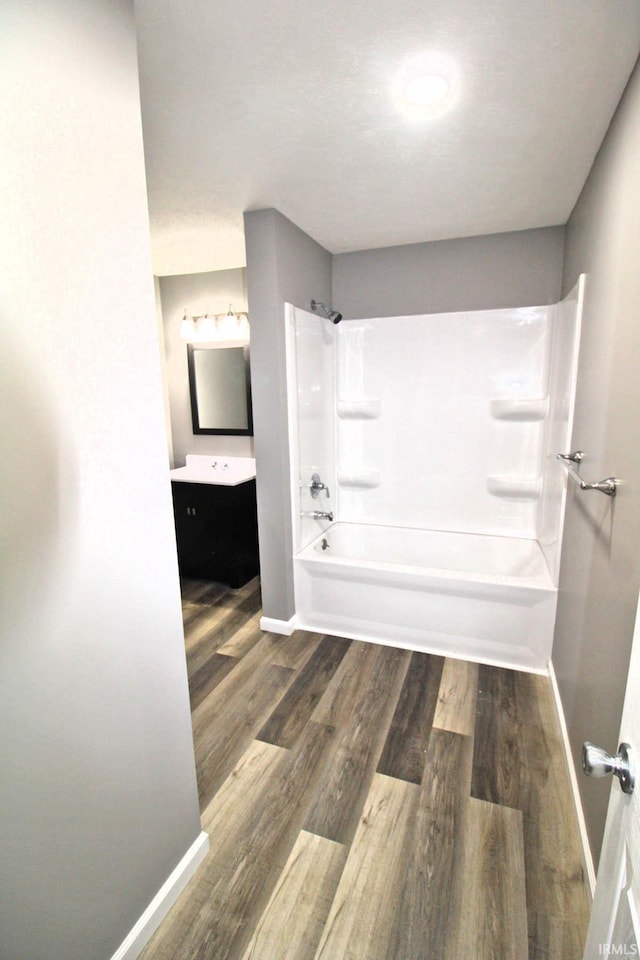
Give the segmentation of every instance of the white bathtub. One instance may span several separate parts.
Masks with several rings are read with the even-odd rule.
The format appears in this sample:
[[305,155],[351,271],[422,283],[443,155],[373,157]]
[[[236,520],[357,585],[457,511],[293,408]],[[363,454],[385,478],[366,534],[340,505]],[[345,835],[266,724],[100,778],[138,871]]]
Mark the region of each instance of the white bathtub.
[[551,653],[557,594],[538,542],[531,540],[336,522],[293,558],[297,624],[300,628],[546,673]]

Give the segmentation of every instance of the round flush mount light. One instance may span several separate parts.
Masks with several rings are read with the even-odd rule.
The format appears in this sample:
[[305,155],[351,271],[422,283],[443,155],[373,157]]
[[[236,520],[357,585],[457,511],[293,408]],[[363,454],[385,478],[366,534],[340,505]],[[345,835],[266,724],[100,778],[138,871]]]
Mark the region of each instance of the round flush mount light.
[[421,108],[429,108],[435,105],[448,93],[449,83],[446,78],[435,74],[427,74],[411,78],[406,82],[403,93],[406,102],[410,107]]
[[403,65],[394,79],[393,88],[393,96],[398,107],[404,115],[413,120],[433,119],[442,115],[453,105],[457,91],[457,74],[453,63],[442,54],[428,53],[410,59]]

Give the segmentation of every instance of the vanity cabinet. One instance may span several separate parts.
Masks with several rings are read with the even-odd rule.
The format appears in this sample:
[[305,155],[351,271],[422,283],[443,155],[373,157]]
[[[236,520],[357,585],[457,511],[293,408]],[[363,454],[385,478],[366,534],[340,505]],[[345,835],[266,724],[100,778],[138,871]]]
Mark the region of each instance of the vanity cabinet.
[[180,576],[219,581],[237,589],[258,574],[259,568],[255,478],[233,485],[172,481],[172,487]]

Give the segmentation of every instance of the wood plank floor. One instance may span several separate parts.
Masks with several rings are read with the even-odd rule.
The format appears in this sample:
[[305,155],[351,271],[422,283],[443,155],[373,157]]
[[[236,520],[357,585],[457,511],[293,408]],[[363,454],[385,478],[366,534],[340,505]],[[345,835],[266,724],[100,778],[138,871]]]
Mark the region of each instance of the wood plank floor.
[[260,587],[256,579],[239,590],[197,581],[183,583],[183,606],[202,823],[212,842],[208,857],[142,954],[143,960],[524,960],[581,960],[589,906],[569,783],[549,682],[546,678],[383,646],[298,631],[288,638],[259,631]]

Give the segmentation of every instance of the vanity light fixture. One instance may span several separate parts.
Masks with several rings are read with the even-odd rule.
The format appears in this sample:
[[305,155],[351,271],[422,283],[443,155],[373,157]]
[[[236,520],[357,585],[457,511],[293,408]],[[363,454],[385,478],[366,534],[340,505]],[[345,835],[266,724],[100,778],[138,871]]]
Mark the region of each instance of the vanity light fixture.
[[221,346],[240,345],[248,342],[250,337],[248,314],[243,311],[235,312],[230,303],[228,310],[225,314],[210,315],[207,311],[204,315],[189,316],[186,309],[180,325],[180,338],[189,342],[203,342],[217,344]]

